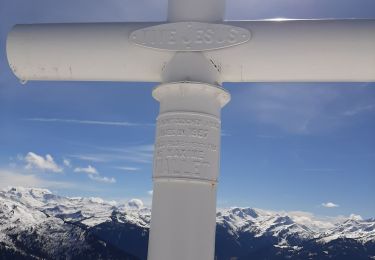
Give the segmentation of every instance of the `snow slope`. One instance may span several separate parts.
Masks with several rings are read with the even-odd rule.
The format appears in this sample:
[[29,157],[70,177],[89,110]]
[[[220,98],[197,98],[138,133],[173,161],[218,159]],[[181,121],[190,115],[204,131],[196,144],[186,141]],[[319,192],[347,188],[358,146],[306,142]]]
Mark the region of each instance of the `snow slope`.
[[[56,195],[46,189],[13,187],[0,191],[0,246],[6,247],[23,254],[31,254],[28,246],[39,243],[41,248],[35,253],[39,256],[44,254],[48,256],[73,254],[77,251],[87,250],[96,256],[94,248],[98,247],[97,238],[91,238],[88,230],[95,230],[106,237],[109,231],[101,230],[106,228],[113,233],[120,227],[132,227],[123,229],[125,233],[137,227],[142,233],[140,237],[141,241],[148,240],[144,230],[148,231],[151,215],[151,210],[143,205],[140,200],[134,199],[124,204],[119,205],[115,202],[106,201],[99,198],[65,197]],[[353,216],[346,218],[318,218],[309,213],[301,212],[279,212],[250,208],[233,207],[225,209],[219,209],[217,213],[217,225],[224,230],[226,235],[238,245],[245,244],[244,240],[249,238],[262,241],[266,238],[273,243],[274,248],[285,249],[296,251],[301,250],[303,243],[313,241],[314,245],[323,245],[347,239],[363,245],[370,245],[375,248],[375,219],[364,220],[357,216]],[[99,244],[107,245],[107,241],[102,240]]]

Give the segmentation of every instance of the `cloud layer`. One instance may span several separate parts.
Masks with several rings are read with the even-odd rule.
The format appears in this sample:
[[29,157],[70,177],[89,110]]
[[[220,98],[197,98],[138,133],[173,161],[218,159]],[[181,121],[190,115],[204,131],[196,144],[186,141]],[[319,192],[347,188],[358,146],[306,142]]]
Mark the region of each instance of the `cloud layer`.
[[41,178],[37,175],[31,174],[26,174],[13,170],[4,169],[0,169],[0,188],[13,187],[17,186],[28,187],[52,188],[74,188],[76,184],[65,182],[45,180]]
[[[111,148],[106,147],[98,148],[96,152],[70,155],[72,156],[69,157],[81,160],[93,162],[118,162],[124,163],[122,162],[137,163],[145,163],[147,164],[152,163],[154,147],[151,143],[148,145],[144,145],[132,146],[121,148]],[[125,167],[129,169],[133,167]],[[124,167],[123,170],[127,170]]]
[[365,83],[361,84],[342,85],[326,83],[312,84],[272,84],[268,85],[264,83],[250,86],[244,89],[238,99],[242,112],[246,111],[247,118],[252,121],[256,121],[263,124],[279,128],[287,133],[298,134],[314,134],[334,131],[343,126],[353,124],[355,117],[371,113],[375,114],[375,97],[368,94],[370,89]]
[[125,171],[130,172],[133,172],[138,171],[141,169],[137,167],[122,166],[118,166],[113,168],[121,170]]
[[29,121],[39,122],[54,123],[61,123],[80,124],[108,126],[119,126],[123,127],[136,126],[144,126],[146,125],[135,123],[123,121],[107,121],[87,120],[68,119],[52,118],[29,118],[24,120]]

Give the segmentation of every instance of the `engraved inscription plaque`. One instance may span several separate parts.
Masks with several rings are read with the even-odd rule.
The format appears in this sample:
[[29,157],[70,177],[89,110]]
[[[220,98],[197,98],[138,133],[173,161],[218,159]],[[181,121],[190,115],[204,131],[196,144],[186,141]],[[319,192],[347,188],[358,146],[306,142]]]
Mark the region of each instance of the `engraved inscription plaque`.
[[195,22],[179,22],[177,23],[171,23],[154,26],[137,30],[131,33],[130,40],[134,43],[138,45],[150,48],[173,51],[200,51],[224,48],[244,43],[250,40],[251,34],[247,29],[236,27],[230,25]]
[[218,118],[203,114],[195,113],[180,112],[176,113],[165,113],[159,116],[157,122],[156,141],[155,145],[154,164],[154,178],[181,178],[198,179],[212,181],[216,181],[217,179],[220,145],[220,122]]

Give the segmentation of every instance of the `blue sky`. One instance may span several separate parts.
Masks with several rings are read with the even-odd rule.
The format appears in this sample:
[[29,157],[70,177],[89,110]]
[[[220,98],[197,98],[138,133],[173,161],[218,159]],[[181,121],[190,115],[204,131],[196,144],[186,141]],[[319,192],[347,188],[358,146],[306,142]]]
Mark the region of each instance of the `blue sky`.
[[[19,23],[105,21],[156,21],[165,19],[167,1],[91,1],[42,1],[0,0],[0,187],[11,185],[36,186],[46,187],[63,195],[74,196],[95,196],[122,201],[136,196],[150,204],[152,157],[155,128],[155,119],[158,113],[158,103],[151,98],[152,83],[77,82],[32,82],[22,85],[11,72],[7,64],[5,54],[5,38],[12,25]],[[222,111],[223,128],[221,173],[218,194],[218,207],[247,206],[277,210],[300,210],[322,215],[348,215],[353,213],[368,217],[375,217],[375,83],[322,83],[316,84],[290,83],[243,83],[239,84],[223,84],[232,94],[232,100]],[[293,18],[375,18],[375,2],[370,0],[356,1],[321,0],[277,1],[243,1],[228,1],[226,19],[256,19],[282,17]]]

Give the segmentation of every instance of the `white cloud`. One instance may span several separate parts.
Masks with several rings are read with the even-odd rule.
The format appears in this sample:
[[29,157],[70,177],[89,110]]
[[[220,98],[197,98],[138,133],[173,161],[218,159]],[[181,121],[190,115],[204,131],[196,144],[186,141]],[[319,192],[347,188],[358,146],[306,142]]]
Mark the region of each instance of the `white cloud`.
[[114,168],[126,171],[135,172],[133,171],[138,171],[141,169],[137,167],[120,166],[118,166],[118,167],[114,167]]
[[354,108],[350,110],[345,111],[343,114],[345,116],[354,116],[358,114],[363,112],[375,110],[375,104],[371,104],[367,105],[362,105]]
[[97,170],[97,169],[90,165],[86,166],[88,167],[84,167],[80,168],[78,167],[74,169],[74,172],[81,173],[86,173],[90,179],[97,182],[108,183],[116,183],[116,179],[112,177],[111,178],[107,177],[100,176],[100,174]]
[[114,147],[116,148],[110,147],[98,147],[96,153],[82,154],[71,155],[70,157],[76,158],[80,160],[95,162],[122,162],[127,161],[133,163],[143,163],[147,164],[152,163],[154,147],[151,143],[148,145],[144,145],[132,146],[120,148]]
[[337,224],[341,223],[349,218],[349,219],[358,220],[363,220],[361,216],[356,214],[352,214],[349,216],[345,215],[329,216],[315,215],[314,213],[301,211],[284,211],[281,213],[283,213],[289,216],[297,223],[303,225],[307,225],[317,231],[318,231],[335,227],[337,227]]
[[360,215],[354,214],[350,214],[349,218],[353,220],[363,220],[362,216]]
[[88,174],[89,178],[93,180],[98,182],[109,183],[116,183],[116,179],[112,177],[112,178],[97,176],[99,175]]
[[147,193],[152,196],[153,194],[153,190],[149,190]]
[[331,202],[326,202],[328,203],[324,203],[320,204],[324,207],[329,208],[334,208],[339,207],[339,205]]
[[95,168],[90,165],[86,166],[88,167],[78,167],[74,169],[74,172],[81,173],[86,173],[91,175],[95,175],[99,174],[97,170],[95,169],[97,168]]
[[321,217],[314,215],[313,213],[301,211],[291,211],[285,213],[290,216],[296,223],[303,225],[307,225],[317,230],[334,227],[336,223],[340,222],[343,218],[341,217],[326,217],[321,216]]
[[53,158],[52,156],[48,154],[44,157],[40,155],[38,155],[32,152],[30,152],[25,156],[24,160],[27,162],[26,169],[39,169],[44,171],[61,172],[63,171],[63,169],[55,163]]
[[63,163],[65,166],[70,168],[71,167],[71,163],[70,160],[66,159],[65,160],[64,158]]
[[68,119],[54,118],[29,118],[24,120],[29,121],[39,122],[54,123],[60,123],[81,124],[92,125],[113,126],[119,126],[123,127],[136,126],[151,126],[151,124],[142,124],[129,122],[123,121],[107,121],[87,120]]
[[134,199],[136,198],[129,200],[127,204],[128,206],[129,207],[139,209],[145,206],[144,205],[144,204],[142,200],[138,199]]
[[76,155],[70,155],[70,157],[78,159],[83,161],[100,162],[108,162],[107,158],[103,157],[100,156],[102,155],[92,154],[89,155],[85,154],[80,154]]

